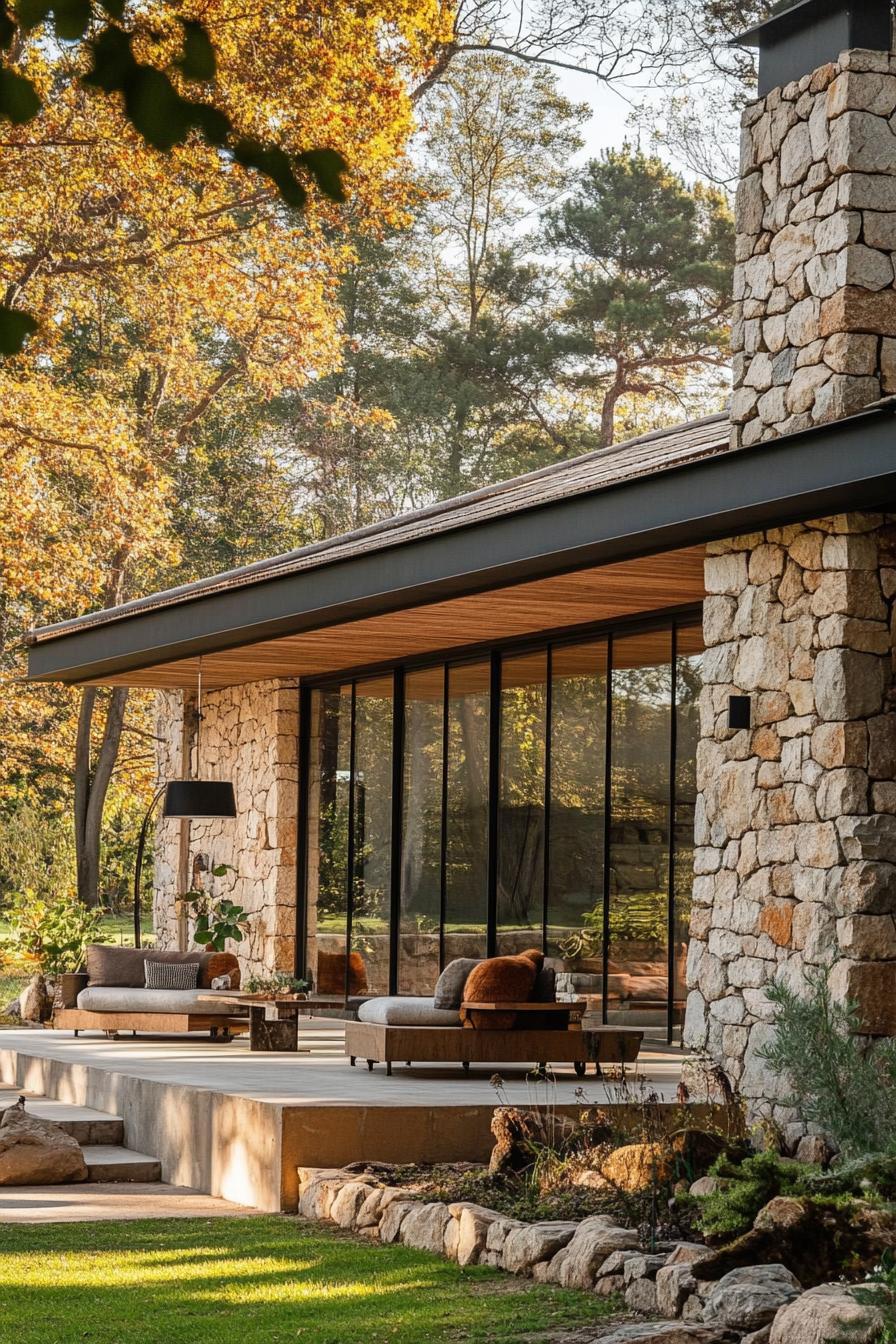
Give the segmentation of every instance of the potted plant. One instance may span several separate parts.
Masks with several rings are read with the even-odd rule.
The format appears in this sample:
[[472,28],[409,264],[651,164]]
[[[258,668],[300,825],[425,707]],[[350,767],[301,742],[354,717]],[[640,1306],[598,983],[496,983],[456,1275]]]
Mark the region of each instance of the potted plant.
[[[195,943],[209,951],[224,952],[228,941],[242,942],[249,923],[248,911],[225,896],[215,897],[212,893],[199,889],[192,889],[181,896],[181,902],[193,908],[196,918],[193,938]],[[211,876],[219,878],[236,871],[231,865],[221,864],[211,868]]]

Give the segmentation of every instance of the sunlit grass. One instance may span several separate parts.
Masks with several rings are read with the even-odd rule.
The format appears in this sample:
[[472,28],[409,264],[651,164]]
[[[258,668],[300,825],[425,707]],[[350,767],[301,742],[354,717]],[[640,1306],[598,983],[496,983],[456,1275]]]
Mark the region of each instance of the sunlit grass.
[[605,1319],[613,1305],[593,1295],[547,1288],[481,1268],[463,1269],[439,1258],[396,1246],[381,1246],[285,1217],[21,1226],[0,1225],[0,1344],[287,1344],[447,1344],[458,1340],[474,1344],[544,1338]]

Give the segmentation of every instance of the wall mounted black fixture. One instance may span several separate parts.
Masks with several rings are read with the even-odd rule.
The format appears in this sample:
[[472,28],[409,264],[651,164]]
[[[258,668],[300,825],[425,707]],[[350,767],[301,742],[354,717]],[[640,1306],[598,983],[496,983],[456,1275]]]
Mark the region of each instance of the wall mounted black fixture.
[[751,700],[749,696],[743,695],[731,695],[729,699],[728,724],[730,730],[742,730],[751,728]]

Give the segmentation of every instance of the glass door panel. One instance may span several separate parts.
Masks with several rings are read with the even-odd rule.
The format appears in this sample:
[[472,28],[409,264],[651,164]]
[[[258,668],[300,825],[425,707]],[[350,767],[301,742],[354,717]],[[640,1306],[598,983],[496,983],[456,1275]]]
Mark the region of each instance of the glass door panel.
[[667,629],[613,640],[609,892],[610,941],[608,951],[607,1007],[610,1021],[636,1020],[639,1025],[665,1027],[667,1018],[670,831],[670,782],[672,710],[672,633]]
[[497,894],[497,953],[514,954],[532,946],[543,947],[545,836],[545,751],[547,704],[547,655],[545,651],[501,660]]
[[441,872],[442,834],[442,783],[445,675],[443,666],[408,673],[405,679],[405,700],[400,907],[397,990],[399,994],[431,995],[440,971]]
[[607,672],[607,643],[603,640],[578,645],[554,647],[552,655],[549,851],[547,906],[547,955],[562,960],[565,971],[576,973],[576,990],[597,996],[603,991],[604,866]]
[[673,953],[672,1020],[675,1025],[682,1025],[687,991],[685,975],[692,899],[696,792],[696,757],[699,738],[699,697],[702,684],[701,673],[704,646],[701,625],[678,628],[676,632],[676,709],[675,797],[673,843]]
[[351,918],[351,951],[362,958],[366,972],[367,992],[376,995],[389,994],[389,984],[392,822],[393,677],[389,676],[360,682],[356,685],[354,775],[354,876]]
[[352,697],[350,685],[312,693],[309,762],[307,936],[307,966],[316,989],[323,994],[342,994],[344,988],[348,906],[348,855]]
[[444,961],[461,956],[485,957],[487,945],[488,893],[489,741],[490,662],[449,667],[445,837],[445,900]]

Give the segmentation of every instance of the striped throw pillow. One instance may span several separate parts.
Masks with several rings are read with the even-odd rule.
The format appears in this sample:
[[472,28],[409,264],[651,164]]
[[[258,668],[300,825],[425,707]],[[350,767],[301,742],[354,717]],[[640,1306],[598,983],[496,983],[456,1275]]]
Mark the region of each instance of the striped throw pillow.
[[145,987],[152,989],[181,990],[196,989],[199,969],[199,962],[166,962],[147,959],[145,963]]

